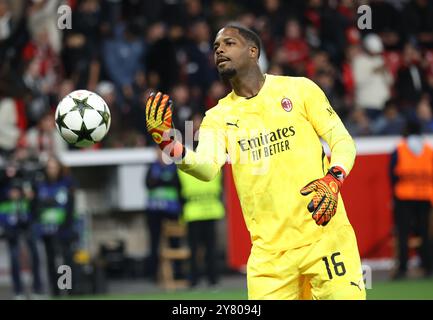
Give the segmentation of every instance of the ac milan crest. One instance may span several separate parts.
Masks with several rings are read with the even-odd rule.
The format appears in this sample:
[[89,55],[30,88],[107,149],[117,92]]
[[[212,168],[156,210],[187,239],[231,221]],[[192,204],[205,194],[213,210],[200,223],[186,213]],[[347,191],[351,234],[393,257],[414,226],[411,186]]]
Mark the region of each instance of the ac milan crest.
[[281,105],[283,109],[287,112],[290,112],[292,110],[293,106],[293,105],[290,99],[286,98],[283,98],[281,101]]

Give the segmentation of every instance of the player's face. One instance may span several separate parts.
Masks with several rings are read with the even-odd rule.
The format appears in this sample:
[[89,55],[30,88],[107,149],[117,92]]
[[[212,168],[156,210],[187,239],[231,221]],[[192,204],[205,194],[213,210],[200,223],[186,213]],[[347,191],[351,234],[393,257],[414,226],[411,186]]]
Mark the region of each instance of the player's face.
[[61,168],[60,163],[56,160],[52,158],[50,158],[47,162],[46,171],[49,178],[54,180],[58,178],[60,174]]
[[220,75],[224,78],[232,78],[242,68],[247,66],[250,60],[250,47],[247,42],[239,33],[237,29],[231,28],[222,28],[217,35],[214,44],[214,60]]

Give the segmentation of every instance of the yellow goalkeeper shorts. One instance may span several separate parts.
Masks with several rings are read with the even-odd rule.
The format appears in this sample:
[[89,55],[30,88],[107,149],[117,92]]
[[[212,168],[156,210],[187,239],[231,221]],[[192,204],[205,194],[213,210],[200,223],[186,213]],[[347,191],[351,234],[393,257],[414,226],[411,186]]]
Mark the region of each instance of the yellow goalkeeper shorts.
[[366,300],[366,295],[356,237],[351,225],[344,225],[336,232],[330,233],[316,242],[303,247],[275,253],[268,253],[256,248],[253,249],[248,261],[247,270],[248,298],[254,300],[262,299],[281,300],[308,299],[357,300]]

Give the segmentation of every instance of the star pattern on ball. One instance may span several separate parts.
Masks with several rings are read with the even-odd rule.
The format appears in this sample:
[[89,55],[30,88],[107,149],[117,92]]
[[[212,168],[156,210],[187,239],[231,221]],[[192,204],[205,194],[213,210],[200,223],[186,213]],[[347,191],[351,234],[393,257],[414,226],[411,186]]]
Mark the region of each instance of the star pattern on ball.
[[87,129],[84,122],[83,122],[80,130],[72,130],[78,137],[76,142],[78,143],[79,142],[84,140],[93,141],[93,139],[91,136],[91,135],[94,130],[94,128],[90,129]]
[[[86,109],[93,110],[93,107],[91,106],[87,103],[88,97],[87,97],[83,99],[72,98],[75,103],[74,107],[69,111],[75,111],[77,110],[80,114],[83,119],[84,115]],[[95,128],[89,129],[85,126],[84,120],[83,122],[80,130],[71,130],[78,136],[77,141],[77,143],[84,140],[93,141],[91,135]]]
[[109,120],[110,116],[108,109],[106,105],[104,105],[104,109],[103,111],[97,110],[97,112],[101,115],[102,119],[100,123],[98,124],[100,125],[104,124],[108,125]]
[[83,116],[84,118],[84,113],[86,109],[94,109],[87,103],[88,97],[87,97],[83,99],[82,100],[74,98],[72,98],[75,103],[74,107],[69,111],[73,111],[78,110],[82,118]]
[[58,116],[56,120],[56,122],[59,128],[66,127],[67,127],[64,121],[65,118],[67,114],[66,112],[65,114],[61,115]]

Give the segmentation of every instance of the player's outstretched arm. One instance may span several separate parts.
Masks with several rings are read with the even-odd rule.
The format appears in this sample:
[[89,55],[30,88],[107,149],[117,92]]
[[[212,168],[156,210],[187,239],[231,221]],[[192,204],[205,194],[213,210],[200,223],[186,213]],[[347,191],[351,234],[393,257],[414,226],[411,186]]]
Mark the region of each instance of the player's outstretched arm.
[[[146,126],[147,130],[154,140],[164,153],[172,157],[179,169],[201,180],[208,181],[212,180],[219,172],[222,164],[221,157],[216,156],[222,152],[214,152],[215,149],[220,149],[225,155],[225,148],[221,147],[221,143],[215,143],[214,134],[200,134],[200,141],[196,152],[188,149],[180,142],[176,140],[175,133],[172,121],[172,102],[167,94],[157,93],[152,93],[148,98],[146,104]],[[208,122],[205,117],[204,123]],[[207,126],[202,124],[201,128]],[[209,130],[202,130],[208,133]]]

